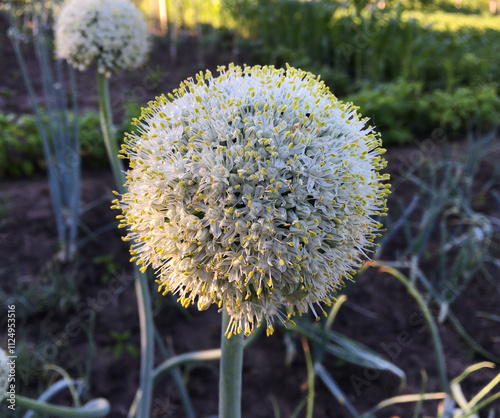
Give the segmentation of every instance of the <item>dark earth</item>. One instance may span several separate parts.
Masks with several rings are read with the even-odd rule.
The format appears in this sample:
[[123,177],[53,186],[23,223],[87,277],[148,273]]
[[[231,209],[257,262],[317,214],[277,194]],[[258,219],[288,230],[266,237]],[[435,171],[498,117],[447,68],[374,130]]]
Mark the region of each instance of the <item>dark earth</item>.
[[[110,209],[114,186],[110,170],[83,168],[82,175],[82,216],[79,236],[81,245],[73,264],[57,260],[57,238],[45,172],[38,172],[31,178],[0,179],[0,301],[5,312],[9,304],[16,303],[18,352],[18,393],[35,397],[61,376],[55,372],[41,368],[44,363],[60,366],[74,378],[91,376],[86,399],[105,397],[112,405],[111,417],[125,417],[134,397],[139,382],[139,324],[127,244],[121,241],[115,217],[119,213]],[[349,297],[334,322],[333,329],[373,349],[402,369],[408,378],[404,387],[395,375],[349,364],[326,354],[322,363],[359,412],[365,412],[384,399],[401,394],[420,393],[426,376],[425,392],[440,392],[437,367],[430,333],[419,307],[401,284],[391,276],[371,267],[343,292]],[[278,326],[274,336],[261,335],[244,353],[242,409],[244,418],[290,417],[307,395],[307,370],[301,337]],[[217,65],[243,61],[245,57],[231,49],[203,48],[203,62],[199,63],[200,45],[187,35],[179,46],[177,59],[173,63],[167,41],[157,41],[148,64],[135,72],[118,75],[110,79],[114,117],[119,121],[122,114],[121,103],[130,97],[145,103],[156,95],[176,88],[182,80],[207,67],[215,72]],[[152,281],[155,323],[162,343],[177,354],[220,347],[220,317],[215,307],[203,312],[180,307],[173,297],[157,295]],[[487,351],[500,358],[500,326],[484,314],[500,314],[499,285],[478,274],[453,304],[451,308],[467,332]],[[181,368],[181,373],[198,418],[217,415],[218,393],[218,361],[213,361]],[[10,45],[0,30],[1,51],[0,87],[16,91],[13,97],[0,99],[0,112],[30,113],[29,101]],[[439,327],[450,381],[470,365],[486,359],[472,351],[449,322],[445,321]],[[152,417],[186,417],[178,390],[171,376],[165,376],[155,388]],[[417,142],[413,147],[388,149],[387,157],[394,182],[424,154]],[[320,380],[316,379],[314,417],[349,417],[347,409],[339,404]],[[98,109],[94,69],[78,75],[81,109]],[[461,387],[469,399],[497,374],[498,370],[484,369],[469,376]],[[381,410],[379,417],[412,417],[414,404],[403,404]],[[427,401],[419,416],[436,417],[439,401]],[[491,202],[485,201],[478,210],[499,217]],[[414,191],[403,188],[398,195],[407,205]],[[398,250],[399,240],[395,238],[382,256]],[[70,405],[71,397],[61,394],[53,402]],[[36,60],[30,56],[32,76],[38,74]],[[496,163],[481,165],[481,170],[491,171]],[[163,360],[160,351],[156,350],[156,365]],[[0,341],[6,341],[3,324],[0,333]],[[391,196],[389,206],[395,206],[395,197]],[[437,307],[431,304],[432,313],[437,315]],[[500,405],[492,407],[500,415]],[[498,280],[498,269],[491,274]],[[305,408],[297,416],[305,416]]]

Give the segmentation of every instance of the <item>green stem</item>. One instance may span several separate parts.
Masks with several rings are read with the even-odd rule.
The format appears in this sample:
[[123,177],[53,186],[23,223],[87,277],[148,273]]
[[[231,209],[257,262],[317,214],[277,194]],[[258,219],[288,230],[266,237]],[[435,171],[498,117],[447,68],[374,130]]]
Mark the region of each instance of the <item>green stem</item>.
[[[38,397],[37,402],[46,402],[59,393],[65,389],[68,388],[68,384],[70,383],[75,386],[80,390],[82,389],[82,382],[78,380],[71,379],[70,382],[64,379],[62,379],[51,385],[48,389],[47,389]],[[24,415],[24,418],[33,418],[34,414],[34,411],[30,410]]]
[[48,370],[53,370],[60,374],[63,378],[66,383],[66,384],[73,399],[73,403],[76,408],[80,408],[81,406],[80,400],[75,386],[73,382],[73,380],[65,370],[58,366],[51,364],[47,365],[43,367]]
[[88,417],[97,418],[106,416],[110,411],[110,406],[107,400],[100,398],[89,402],[80,408],[75,408],[53,405],[46,402],[36,400],[19,395],[16,395],[16,403],[28,409],[45,414],[49,414],[51,416],[72,418],[75,417],[79,418],[82,417],[86,418]]
[[446,366],[443,348],[439,335],[438,329],[431,313],[429,310],[425,301],[422,297],[419,292],[406,276],[392,267],[382,266],[380,269],[381,272],[386,272],[390,274],[401,282],[420,307],[429,326],[434,347],[436,356],[441,390],[446,393],[450,393],[450,389],[447,378]]
[[473,408],[470,411],[471,416],[478,412],[489,404],[496,400],[500,398],[500,392],[498,392],[496,393],[485,400],[479,403]]
[[[173,378],[179,392],[180,397],[186,413],[186,418],[195,418],[195,413],[184,380],[182,373],[179,367],[177,367],[170,371],[171,375]],[[162,357],[166,360],[170,358],[175,356],[175,353],[172,342],[169,339],[169,346],[168,351],[157,329],[155,329],[155,341]],[[155,386],[155,370],[153,370],[153,391]]]
[[306,418],[313,418],[314,402],[315,393],[314,380],[315,375],[314,374],[314,367],[309,346],[306,338],[302,336],[302,344],[306,362],[307,370],[308,396],[307,394],[307,407]]
[[119,191],[122,192],[125,184],[125,176],[123,172],[123,167],[118,157],[118,146],[115,135],[115,130],[113,125],[108,84],[108,78],[103,74],[98,72],[97,75],[98,97],[101,128],[107,153]]
[[10,29],[7,33],[11,40],[14,50],[30,100],[35,117],[35,121],[42,144],[43,151],[47,165],[47,169],[49,184],[49,190],[55,216],[60,246],[63,250],[63,254],[67,254],[67,249],[65,225],[63,211],[63,203],[60,184],[56,161],[53,155],[51,146],[44,121],[41,108],[38,103],[36,94],[29,75],[28,67],[21,50],[20,39],[20,34],[14,19],[13,10],[13,6],[11,5],[9,16],[10,24]]
[[169,358],[156,368],[154,369],[153,374],[153,383],[156,384],[162,376],[173,368],[178,367],[184,364],[196,362],[201,362],[219,359],[221,356],[221,349],[213,349],[209,350],[186,353]]
[[[152,307],[147,275],[141,272],[137,266],[135,268],[135,286],[137,297],[140,327],[141,353],[140,388],[136,416],[139,417],[149,417],[150,413],[152,396],[152,383],[154,355],[154,326],[152,314]],[[112,122],[112,118],[108,85],[108,80],[104,74],[97,73],[97,79],[101,128],[108,156],[113,172],[119,193],[125,193],[125,176],[122,164],[118,156],[118,147],[115,136],[115,130]]]
[[457,332],[466,342],[474,351],[480,354],[489,360],[496,363],[500,363],[500,358],[492,354],[477,343],[470,334],[468,334],[464,327],[461,324],[456,316],[450,310],[448,313],[448,317],[451,323]]
[[149,287],[146,274],[140,272],[136,265],[135,272],[135,287],[137,295],[140,327],[141,351],[140,390],[142,391],[137,408],[137,417],[149,417],[152,397],[153,377],[154,347],[154,326],[152,314],[152,306]]
[[232,335],[228,339],[225,334],[227,328],[230,322],[230,315],[223,309],[221,340],[220,382],[219,389],[219,418],[241,418],[241,397],[242,375],[243,347],[243,333]]
[[372,409],[366,412],[360,416],[366,418],[374,417],[376,412],[380,410],[389,406],[404,403],[416,402],[430,400],[442,400],[446,398],[447,394],[443,392],[437,393],[411,394],[405,395],[401,395],[389,398],[384,400],[378,404]]

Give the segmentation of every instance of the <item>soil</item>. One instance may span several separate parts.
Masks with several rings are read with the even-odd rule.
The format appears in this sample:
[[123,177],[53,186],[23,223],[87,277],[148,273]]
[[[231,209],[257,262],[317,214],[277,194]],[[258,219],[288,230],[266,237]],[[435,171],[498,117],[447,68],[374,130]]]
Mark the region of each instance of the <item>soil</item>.
[[[116,212],[110,209],[114,186],[109,170],[83,170],[82,177],[82,226],[80,230],[80,246],[74,263],[64,263],[57,259],[57,236],[45,173],[23,179],[4,179],[0,181],[0,301],[5,311],[7,305],[17,304],[18,393],[35,396],[60,377],[55,371],[43,369],[42,364],[57,364],[74,377],[91,377],[86,399],[105,397],[113,407],[110,417],[125,417],[135,395],[139,379],[139,324],[128,249],[115,225]],[[393,374],[352,365],[326,354],[322,363],[359,412],[367,411],[385,398],[402,394],[440,391],[436,361],[429,329],[418,306],[402,285],[389,275],[371,267],[344,291],[348,298],[335,320],[334,330],[370,347],[402,369],[406,375],[405,385]],[[272,337],[261,336],[245,350],[243,376],[243,418],[290,417],[307,396],[307,370],[302,339],[279,326]],[[115,119],[120,117],[120,105],[128,96],[146,102],[159,93],[170,91],[188,76],[193,76],[202,66],[215,70],[216,65],[233,60],[232,51],[205,50],[202,65],[195,57],[198,46],[193,39],[187,38],[178,49],[177,60],[173,63],[166,43],[156,45],[151,59],[144,69],[110,78]],[[220,315],[214,307],[204,312],[180,307],[173,297],[160,297],[153,288],[154,318],[159,337],[170,353],[182,353],[219,347],[220,342]],[[500,334],[497,323],[485,315],[499,315],[499,286],[479,273],[452,305],[452,310],[468,333],[489,352],[500,358]],[[182,368],[180,373],[198,417],[212,417],[217,415],[218,361]],[[471,364],[483,361],[484,357],[470,350],[449,322],[437,325],[444,347],[448,379],[453,379]],[[0,86],[16,91],[14,97],[0,102],[0,111],[20,113],[31,111],[19,73],[9,44],[2,52],[5,60],[0,73]],[[172,376],[167,375],[156,385],[151,417],[186,417],[179,391]],[[336,400],[320,380],[316,379],[314,417],[349,417],[349,411]],[[410,168],[416,154],[423,151],[416,145],[388,151],[389,170],[396,179]],[[91,69],[79,76],[81,108],[96,109],[94,74]],[[486,369],[467,377],[462,388],[469,399],[499,372]],[[378,417],[413,416],[413,404],[403,404],[382,410]],[[439,401],[425,402],[420,416],[436,417]],[[402,188],[397,195],[407,206],[414,191]],[[401,243],[396,238],[382,255],[394,253]],[[485,201],[480,209],[498,217],[492,206]],[[53,402],[71,404],[68,395],[60,395]],[[155,364],[162,362],[162,354],[157,349]],[[396,206],[396,199],[391,196],[390,206]],[[2,341],[7,341],[3,329],[0,333]],[[437,315],[437,307],[431,304],[432,313]],[[492,275],[498,280],[498,271],[491,270]],[[500,415],[499,404],[492,408]],[[152,73],[159,75],[152,83]],[[305,416],[304,407],[298,416]],[[36,76],[34,63],[30,68]],[[316,347],[309,341],[314,354]]]

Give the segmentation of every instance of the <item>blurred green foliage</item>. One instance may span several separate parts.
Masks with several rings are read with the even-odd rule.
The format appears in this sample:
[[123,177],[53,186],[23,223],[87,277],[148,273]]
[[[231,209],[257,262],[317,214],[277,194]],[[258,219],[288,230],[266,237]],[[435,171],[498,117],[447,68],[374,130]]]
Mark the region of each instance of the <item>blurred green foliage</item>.
[[496,85],[490,84],[471,86],[463,86],[451,91],[438,89],[430,91],[423,91],[423,82],[411,82],[400,79],[394,82],[378,84],[373,87],[368,85],[357,92],[347,96],[346,100],[351,101],[359,107],[363,116],[368,117],[381,133],[385,143],[398,144],[410,143],[415,137],[423,137],[430,134],[430,130],[438,128],[443,130],[448,138],[461,137],[469,128],[478,127],[486,131],[498,124],[498,116],[500,112],[500,99]]
[[452,13],[441,10],[432,12],[414,11],[410,10],[403,12],[402,18],[405,20],[414,18],[424,26],[428,25],[432,25],[432,29],[438,31],[466,31],[472,29],[479,32],[490,30],[499,31],[499,26],[500,16],[486,13],[467,13],[460,9]]
[[[43,153],[41,140],[37,128],[34,115],[27,114],[18,116],[14,114],[0,112],[0,178],[29,176],[40,170],[45,170],[46,166]],[[108,160],[101,132],[99,114],[94,111],[88,111],[79,116],[81,145],[81,157],[83,166],[91,168],[108,167]],[[134,128],[130,123],[132,118],[140,115],[140,105],[135,102],[126,102],[124,106],[125,113],[122,124],[118,126],[116,138],[120,142],[124,136],[124,132],[131,132]],[[70,114],[70,124],[74,115]]]
[[485,13],[488,9],[488,3],[480,0],[460,1],[386,1],[383,10],[376,6],[377,2],[359,1],[355,2],[279,0],[226,0],[227,5],[251,39],[250,46],[252,63],[283,66],[287,63],[320,75],[339,98],[355,102],[364,116],[369,116],[381,132],[386,143],[410,143],[415,136],[429,135],[436,127],[447,129],[450,136],[465,132],[466,127],[476,123],[483,128],[496,122],[494,112],[498,112],[498,81],[500,77],[500,17]]
[[[38,170],[46,168],[41,141],[36,123],[35,116],[28,114],[17,116],[13,114],[6,114],[0,113],[0,177],[10,177],[29,176]],[[80,130],[82,145],[82,157],[89,166],[101,165],[106,159],[105,150],[100,137],[99,118],[97,112],[88,112],[80,117]],[[46,114],[43,119],[47,119]],[[75,117],[70,114],[70,118]]]
[[[416,138],[428,137],[437,128],[444,130],[448,138],[463,137],[468,128],[488,129],[497,123],[500,112],[499,84],[500,76],[500,15],[489,15],[487,0],[386,0],[383,9],[377,7],[381,3],[366,0],[346,1],[332,0],[314,1],[284,0],[189,0],[169,0],[167,10],[177,7],[176,12],[168,16],[169,30],[182,33],[183,28],[197,28],[201,49],[230,50],[242,53],[249,64],[272,64],[280,67],[289,64],[320,75],[336,96],[345,101],[352,101],[382,135],[385,144],[409,144]],[[14,176],[29,175],[44,165],[34,119],[28,115],[19,116],[0,114],[0,176]],[[100,134],[98,113],[88,112],[80,117],[83,165],[90,167],[106,167],[106,156]],[[140,104],[131,102],[124,105],[125,114],[117,135],[119,141],[125,132],[132,131],[131,118],[140,114]]]
[[[489,0],[401,0],[401,3],[407,8],[416,10],[435,11],[444,11],[448,13],[457,13],[476,14],[486,12],[489,10]],[[397,1],[393,0],[388,3],[394,3]]]
[[0,113],[0,176],[12,176],[29,175],[33,173],[35,166],[43,164],[43,157],[40,140],[34,117],[30,115],[25,115],[18,117],[13,114],[6,114]]

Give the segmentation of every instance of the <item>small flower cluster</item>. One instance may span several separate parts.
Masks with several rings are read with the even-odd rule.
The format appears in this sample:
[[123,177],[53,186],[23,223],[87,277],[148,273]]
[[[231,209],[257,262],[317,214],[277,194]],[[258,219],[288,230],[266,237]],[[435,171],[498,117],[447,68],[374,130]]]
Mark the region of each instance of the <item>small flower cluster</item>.
[[122,209],[121,226],[130,228],[126,240],[132,240],[132,260],[146,268],[151,264],[157,271],[161,291],[177,293],[183,306],[197,302],[198,308],[203,309],[214,303],[227,311],[232,318],[225,335],[243,332],[248,336],[264,317],[270,334],[273,330],[272,323],[275,316],[285,323],[296,313],[306,312],[320,302],[331,303],[337,290],[344,286],[344,278],[350,279],[372,248],[382,225],[374,218],[384,214],[390,185],[382,183],[389,177],[378,172],[387,164],[382,157],[381,141],[351,105],[340,102],[319,79],[309,73],[290,67],[278,70],[273,67],[241,67],[230,65],[228,70],[219,67],[220,77],[214,78],[210,72],[197,74],[197,79],[184,82],[179,89],[150,103],[136,123],[140,135],[130,134],[122,151],[130,160],[127,184],[128,190],[113,207]]
[[0,348],[0,402],[6,397],[7,393],[8,383],[9,371],[10,371],[7,357],[3,349]]
[[55,32],[56,53],[57,57],[68,61],[72,66],[81,71],[85,70],[92,62],[96,61],[98,71],[108,76],[113,72],[136,68],[142,64],[146,58],[149,49],[147,25],[141,12],[129,0],[69,0],[62,8],[56,19]]

